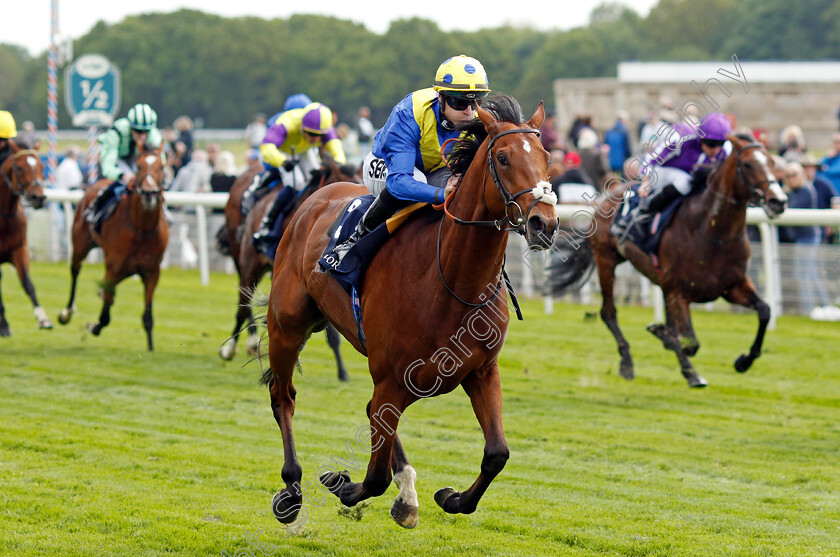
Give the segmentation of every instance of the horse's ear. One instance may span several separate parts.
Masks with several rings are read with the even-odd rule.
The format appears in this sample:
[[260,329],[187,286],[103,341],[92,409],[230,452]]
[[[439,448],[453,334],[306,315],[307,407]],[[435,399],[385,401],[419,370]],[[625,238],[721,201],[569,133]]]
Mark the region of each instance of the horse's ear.
[[493,136],[497,134],[501,127],[498,121],[493,117],[491,113],[483,109],[479,105],[478,110],[478,116],[482,123],[484,124],[485,128],[489,135]]
[[545,113],[543,103],[541,100],[534,114],[527,124],[530,128],[539,129],[545,118]]
[[732,144],[736,151],[737,150],[743,147],[744,141],[736,136],[734,133],[729,133],[726,137]]

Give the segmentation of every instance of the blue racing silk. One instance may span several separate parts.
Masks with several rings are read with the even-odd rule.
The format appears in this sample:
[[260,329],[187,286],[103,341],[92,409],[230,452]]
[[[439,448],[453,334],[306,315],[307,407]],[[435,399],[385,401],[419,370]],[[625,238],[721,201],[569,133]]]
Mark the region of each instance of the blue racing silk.
[[[411,92],[393,108],[386,123],[377,133],[373,141],[372,152],[374,156],[385,160],[388,171],[386,187],[391,194],[401,200],[432,203],[439,203],[443,201],[444,188],[437,188],[413,179],[415,167],[428,174],[444,166],[445,162],[441,154],[441,147],[448,139],[460,137],[462,131],[446,129],[442,126],[438,93],[431,88]],[[447,154],[454,145],[450,143],[446,147]]]
[[[271,166],[280,167],[289,156],[298,155],[319,146],[308,143],[303,134],[302,127],[302,121],[306,111],[302,109],[294,109],[279,114],[267,130],[260,148],[264,161]],[[321,137],[321,144],[337,163],[342,164],[346,163],[346,158],[343,147],[333,126]]]

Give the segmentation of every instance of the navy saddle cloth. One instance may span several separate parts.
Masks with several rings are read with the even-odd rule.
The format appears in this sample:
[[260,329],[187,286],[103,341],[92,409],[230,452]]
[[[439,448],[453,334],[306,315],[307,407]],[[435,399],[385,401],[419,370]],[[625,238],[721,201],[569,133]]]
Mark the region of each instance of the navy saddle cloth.
[[331,274],[350,295],[354,288],[360,293],[365,271],[368,265],[378,250],[390,235],[388,230],[387,223],[382,224],[356,242],[346,254],[340,263],[334,252],[335,246],[344,242],[354,231],[357,224],[374,200],[374,195],[368,194],[356,198],[350,202],[330,228],[330,240],[319,262],[321,268]]
[[[653,255],[657,253],[663,234],[684,198],[680,198],[675,200],[662,211],[640,226],[631,224],[628,234],[629,239],[647,253]],[[624,214],[634,210],[639,204],[642,198],[638,195],[639,183],[631,187],[630,194],[626,196],[619,208],[619,214]]]

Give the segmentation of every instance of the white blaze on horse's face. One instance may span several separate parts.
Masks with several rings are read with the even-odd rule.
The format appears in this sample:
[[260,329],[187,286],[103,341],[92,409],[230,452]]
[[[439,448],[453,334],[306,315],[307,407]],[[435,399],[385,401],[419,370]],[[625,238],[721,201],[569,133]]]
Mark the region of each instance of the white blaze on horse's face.
[[26,160],[27,164],[34,169],[37,165],[38,164],[38,160],[36,157],[32,156],[27,156]]
[[529,153],[531,152],[531,148],[529,142],[528,144],[527,140],[523,140],[523,147],[526,152]]

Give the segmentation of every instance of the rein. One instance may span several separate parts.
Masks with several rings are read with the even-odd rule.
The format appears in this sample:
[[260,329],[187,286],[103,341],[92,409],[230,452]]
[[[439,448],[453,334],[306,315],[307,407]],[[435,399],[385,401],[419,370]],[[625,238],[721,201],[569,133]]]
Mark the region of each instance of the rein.
[[[493,227],[500,231],[506,221],[509,225],[505,230],[513,230],[524,236],[523,226],[525,221],[522,210],[515,201],[520,195],[534,191],[528,189],[512,194],[504,185],[498,173],[493,156],[492,149],[493,143],[501,136],[516,133],[534,133],[540,135],[539,130],[531,128],[510,129],[500,133],[491,139],[488,145],[488,164],[484,174],[486,183],[487,168],[505,204],[505,217],[494,221],[466,221],[451,214],[448,209],[448,204],[454,196],[454,192],[444,201],[443,206],[444,212],[457,224],[471,226],[480,226]],[[469,302],[459,297],[447,283],[443,274],[440,254],[443,219],[440,220],[436,248],[436,254],[439,277],[446,290],[458,301],[464,305],[474,308],[483,308],[498,297],[504,280],[510,294],[519,320],[523,319],[521,311],[510,281],[505,270],[503,260],[501,273],[493,295],[480,303]],[[515,206],[519,214],[515,222],[511,217],[510,206]],[[528,209],[528,214],[535,205],[540,202],[540,198],[536,198]]]

